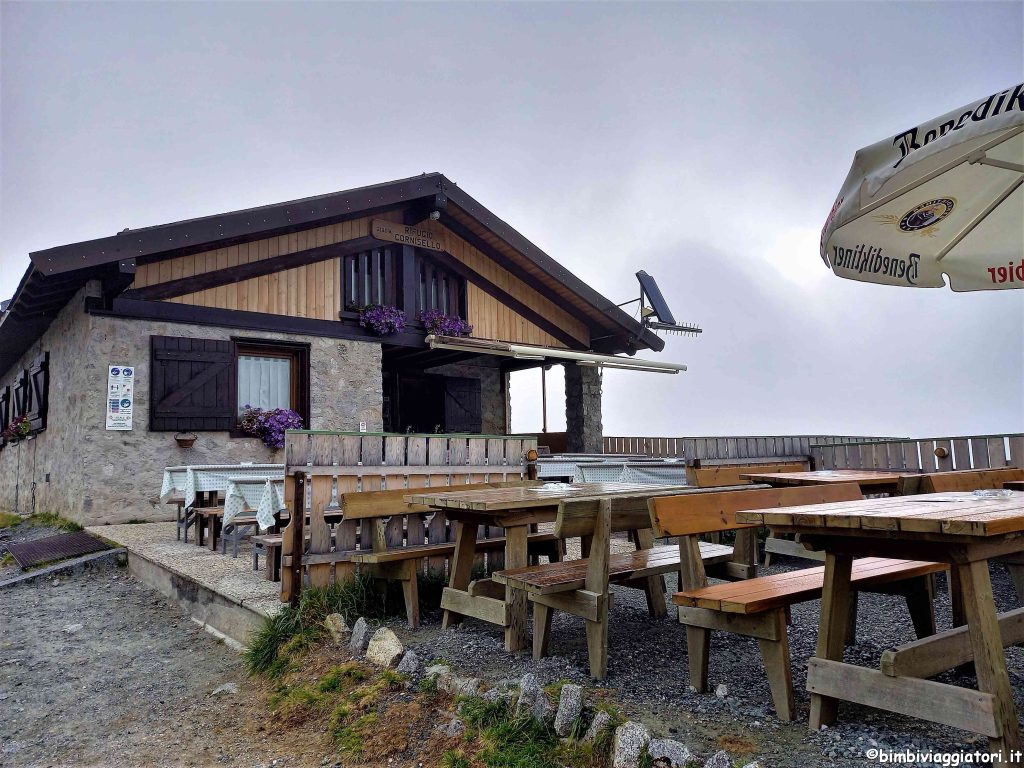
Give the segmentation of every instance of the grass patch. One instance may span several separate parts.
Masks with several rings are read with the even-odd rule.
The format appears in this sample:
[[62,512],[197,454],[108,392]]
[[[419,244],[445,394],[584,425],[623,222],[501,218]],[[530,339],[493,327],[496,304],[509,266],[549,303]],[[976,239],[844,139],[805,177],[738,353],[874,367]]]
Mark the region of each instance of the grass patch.
[[0,512],[0,528],[10,528],[18,525],[24,520],[20,515],[4,512]]
[[360,717],[350,724],[341,726],[334,731],[333,737],[338,750],[344,754],[357,758],[362,756],[364,750],[365,738],[368,731],[377,727],[380,719],[376,713],[369,713]]
[[13,556],[10,552],[4,552],[3,556],[0,559],[0,567],[10,567],[16,564],[16,562]]
[[471,768],[471,763],[467,757],[460,751],[452,750],[447,750],[442,756],[441,764],[442,768]]
[[63,518],[58,515],[49,513],[38,513],[28,518],[29,524],[33,526],[48,527],[53,528],[67,532],[75,532],[83,530],[82,526],[75,522]]
[[245,654],[245,663],[249,674],[277,677],[288,671],[293,660],[303,654],[306,650],[322,640],[326,633],[323,622],[330,613],[341,613],[349,622],[360,616],[374,617],[381,615],[381,607],[372,590],[372,580],[364,575],[354,579],[326,587],[304,588],[298,606],[287,606],[275,616],[269,617],[253,637]]
[[459,713],[465,723],[475,729],[482,748],[475,758],[489,768],[560,768],[566,764],[559,759],[560,742],[553,730],[529,715],[515,715],[506,702],[489,702],[479,698],[471,698],[460,701]]

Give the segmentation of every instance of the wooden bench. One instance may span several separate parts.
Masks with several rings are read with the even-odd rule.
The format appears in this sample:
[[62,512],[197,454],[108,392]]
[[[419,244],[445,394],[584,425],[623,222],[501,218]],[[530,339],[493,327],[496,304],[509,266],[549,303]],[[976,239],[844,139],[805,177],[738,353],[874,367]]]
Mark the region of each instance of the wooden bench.
[[[679,621],[686,626],[690,682],[699,692],[707,689],[711,630],[722,630],[757,638],[778,718],[792,720],[794,705],[787,627],[790,606],[822,597],[824,570],[823,566],[775,575],[762,576],[737,583],[709,585],[697,535],[711,531],[739,530],[750,527],[736,522],[736,511],[846,501],[864,498],[856,484],[833,485],[661,497],[650,500],[650,509],[656,535],[680,536],[680,590],[671,599],[679,606]],[[947,568],[942,564],[872,558],[854,561],[853,587],[859,591],[904,594],[918,637],[935,633],[931,575]]]
[[810,465],[809,460],[799,461],[774,463],[703,466],[692,466],[687,468],[688,483],[699,488],[709,488],[750,484],[750,480],[743,476],[747,474],[757,474],[808,471]]
[[[535,660],[547,656],[553,611],[561,610],[585,618],[591,676],[603,680],[607,673],[608,612],[611,598],[609,583],[635,587],[645,591],[649,612],[656,617],[666,614],[664,575],[679,571],[679,548],[675,545],[655,546],[646,498],[613,497],[606,499],[586,499],[561,502],[558,510],[553,534],[560,540],[577,537],[590,542],[586,559],[538,565],[495,572],[492,576],[493,582],[524,591],[533,604],[534,620],[533,653]],[[744,576],[756,570],[756,549],[741,537],[736,547],[704,542],[699,543],[701,558],[710,566],[720,566],[725,574],[731,565],[736,565]],[[611,534],[629,531],[637,551],[611,554]]]
[[[1001,489],[1008,484],[1016,482],[1024,482],[1024,468],[1009,468],[974,470],[963,470],[920,474],[901,477],[897,495],[908,495],[928,493],[970,492],[976,490]],[[1018,604],[1024,606],[1024,553],[1016,553],[996,559],[1006,567],[1013,582],[1018,599]],[[954,625],[959,627],[965,621],[959,601],[955,600],[953,605]],[[951,592],[958,593],[959,585],[954,585]],[[956,576],[951,573],[951,577],[955,580]]]
[[984,489],[1001,489],[1006,482],[1024,481],[1024,468],[1009,468],[974,470],[964,470],[906,475],[901,477],[898,489],[898,495],[910,495],[928,493],[963,492]]
[[[409,627],[418,627],[420,622],[418,587],[418,576],[430,570],[444,572],[446,561],[454,555],[456,545],[443,515],[430,507],[405,503],[404,497],[410,494],[410,489],[340,493],[336,499],[341,521],[332,532],[322,520],[329,513],[330,505],[324,506],[324,491],[314,486],[313,501],[321,513],[311,518],[305,541],[311,551],[303,553],[300,562],[309,569],[309,583],[314,586],[327,586],[332,578],[336,580],[353,577],[357,571],[385,581],[401,582]],[[561,557],[561,546],[552,533],[534,533],[530,535],[529,544],[532,556],[546,555],[553,558]],[[498,561],[505,545],[501,528],[488,528],[477,544],[477,552]],[[471,483],[452,486],[461,489],[508,487],[537,482],[516,480],[490,483]],[[284,550],[285,540],[282,536],[280,562],[282,572],[295,566],[296,559]],[[329,487],[326,492],[328,500],[332,498]],[[312,551],[315,542],[319,551]]]

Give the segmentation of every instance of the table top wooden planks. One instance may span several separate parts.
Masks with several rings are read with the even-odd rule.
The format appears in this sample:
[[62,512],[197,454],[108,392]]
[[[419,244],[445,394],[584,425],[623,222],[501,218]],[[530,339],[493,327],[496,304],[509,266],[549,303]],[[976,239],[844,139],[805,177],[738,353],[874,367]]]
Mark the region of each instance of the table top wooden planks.
[[901,474],[906,473],[899,470],[875,470],[837,469],[800,472],[766,473],[742,474],[745,479],[757,483],[767,483],[774,486],[785,485],[800,486],[850,482],[857,483],[863,487],[878,486],[889,486],[897,483]]
[[1007,496],[979,496],[969,492],[923,494],[914,496],[881,498],[776,509],[749,510],[737,513],[737,519],[743,522],[773,526],[831,530],[848,533],[861,530],[921,533],[982,538],[1024,532],[1024,492],[1009,491]]
[[493,512],[555,506],[563,500],[612,496],[637,496],[644,497],[684,491],[689,486],[658,485],[631,483],[550,483],[541,486],[475,490],[471,491],[453,491],[449,488],[432,491],[426,489],[421,493],[410,494],[404,497],[407,503],[418,504],[447,509],[460,509],[484,512]]

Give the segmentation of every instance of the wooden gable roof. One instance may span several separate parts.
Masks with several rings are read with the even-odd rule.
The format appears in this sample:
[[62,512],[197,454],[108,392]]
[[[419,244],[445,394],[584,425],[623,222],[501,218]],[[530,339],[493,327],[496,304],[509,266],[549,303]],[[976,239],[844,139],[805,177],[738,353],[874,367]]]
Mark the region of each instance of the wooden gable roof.
[[[310,232],[331,232],[348,223],[380,217],[411,224],[421,222],[435,209],[441,215],[435,224],[451,234],[448,258],[452,269],[472,269],[475,280],[489,282],[479,265],[469,265],[469,260],[487,260],[506,283],[496,295],[507,305],[523,304],[515,294],[526,286],[541,298],[519,308],[522,316],[563,345],[609,353],[663,348],[665,342],[614,305],[441,174],[433,173],[356,189],[145,228],[124,231],[111,236],[30,253],[32,263],[6,313],[0,316],[0,371],[6,370],[41,333],[70,296],[89,279],[103,279],[106,301],[147,301],[186,295],[184,284],[173,285],[169,295],[167,283],[192,277],[196,293],[208,289],[210,277],[173,269],[175,264],[234,247],[249,253],[279,238],[301,238],[306,247],[287,251],[294,263],[282,261],[260,265],[252,256],[219,265],[232,270],[219,279],[233,283],[259,279],[269,271],[293,270],[327,255],[313,252],[318,248],[364,248],[377,242],[368,231],[344,244]],[[161,274],[161,287],[142,275],[156,270]]]

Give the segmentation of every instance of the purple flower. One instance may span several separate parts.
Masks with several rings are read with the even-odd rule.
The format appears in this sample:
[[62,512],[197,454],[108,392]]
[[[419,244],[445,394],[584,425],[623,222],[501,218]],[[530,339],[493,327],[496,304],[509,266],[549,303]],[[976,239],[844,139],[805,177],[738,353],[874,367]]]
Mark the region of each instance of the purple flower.
[[246,405],[243,410],[240,425],[243,431],[253,436],[261,438],[268,447],[277,449],[285,447],[285,430],[303,428],[303,420],[295,411],[288,409],[278,409],[266,410]]
[[436,335],[457,337],[470,335],[474,327],[458,316],[445,315],[441,310],[433,309],[421,312],[420,317],[428,333]]
[[360,310],[360,323],[363,327],[372,329],[377,334],[383,336],[391,335],[402,332],[405,327],[405,319],[404,312],[393,306],[375,304],[364,307]]

